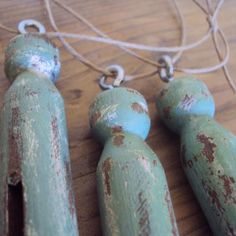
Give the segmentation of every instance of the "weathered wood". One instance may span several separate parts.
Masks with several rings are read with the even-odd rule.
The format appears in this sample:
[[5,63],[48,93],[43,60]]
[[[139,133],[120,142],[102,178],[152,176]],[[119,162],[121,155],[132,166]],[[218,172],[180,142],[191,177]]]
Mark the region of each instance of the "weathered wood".
[[142,95],[135,90],[124,88],[117,88],[100,93],[90,107],[90,121],[92,132],[105,146],[98,164],[97,173],[97,186],[99,198],[100,211],[104,236],[119,235],[137,236],[178,235],[178,231],[169,191],[164,170],[157,156],[144,141],[148,134],[150,127],[150,119],[148,115],[148,110],[146,102]]
[[174,80],[167,85],[162,91],[157,99],[157,107],[160,114],[166,125],[172,130],[180,134],[181,138],[181,159],[183,167],[190,183],[206,216],[214,234],[220,236],[225,235],[232,236],[236,236],[236,174],[235,170],[236,166],[236,137],[213,119],[215,108],[214,101],[212,96],[204,83],[193,78],[187,77]]
[[[71,164],[76,202],[80,236],[102,236],[97,198],[95,172],[102,148],[90,134],[88,122],[88,107],[100,89],[97,85],[99,74],[81,64],[66,51],[58,40],[53,40],[60,49],[61,61],[62,65],[60,79],[55,84],[64,98],[70,147]],[[60,0],[89,20],[99,28],[114,38],[150,45],[163,46],[176,46],[180,44],[180,37],[179,22],[176,18],[176,13],[172,1],[162,0],[121,0],[117,1],[99,0]],[[165,170],[179,230],[181,236],[208,236],[212,235],[203,213],[191,189],[180,163],[179,154],[179,138],[167,129],[161,121],[155,107],[156,92],[164,86],[156,74],[155,76],[128,82],[124,85],[134,88],[143,94],[148,103],[152,126],[148,137],[146,141],[158,156]],[[107,65],[117,63],[123,66],[128,74],[144,73],[154,69],[121,51],[119,48],[74,39],[70,41],[83,56],[105,68]],[[221,70],[211,73],[198,75],[198,78],[206,83],[214,97],[216,105],[216,119],[226,128],[236,134],[236,97],[228,85]],[[23,19],[33,18],[43,23],[48,31],[52,31],[45,9],[43,1],[29,0],[0,0],[0,22],[15,29],[18,23]],[[236,34],[235,30],[236,22],[236,0],[227,0],[224,4],[218,22],[228,39],[230,48],[230,56],[228,66],[231,76],[235,81],[236,69]],[[207,30],[206,17],[191,0],[178,0],[186,25],[187,42],[191,43],[202,37]],[[216,64],[217,59],[210,39],[201,46],[194,50],[185,51],[177,66],[188,68],[200,68]],[[90,30],[75,18],[70,16],[56,5],[52,3],[53,12],[60,30],[64,32],[71,32],[85,34],[93,34]],[[0,30],[0,103],[2,107],[3,97],[10,84],[6,79],[3,70],[4,55],[3,51],[12,36],[10,33]],[[144,52],[138,52],[144,56],[157,60],[161,54]]]
[[0,125],[1,129],[0,144],[1,148],[0,157],[0,200],[1,204],[0,213],[0,235],[21,236],[39,236],[43,235],[48,236],[57,235],[63,236],[67,235],[74,236],[78,235],[76,213],[72,188],[71,181],[70,165],[64,105],[63,99],[53,83],[58,77],[60,70],[59,52],[50,42],[45,39],[29,35],[22,35],[12,39],[6,51],[5,71],[12,84],[4,98],[4,103],[1,114],[1,120]]

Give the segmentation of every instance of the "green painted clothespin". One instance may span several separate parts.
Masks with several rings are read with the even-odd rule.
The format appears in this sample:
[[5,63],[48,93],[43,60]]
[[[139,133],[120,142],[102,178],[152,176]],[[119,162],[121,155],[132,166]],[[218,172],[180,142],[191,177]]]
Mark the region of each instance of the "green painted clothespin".
[[44,27],[38,22],[26,20],[19,24],[19,29],[22,34],[12,39],[6,50],[5,61],[5,73],[12,84],[5,95],[0,120],[0,229],[0,235],[19,236],[78,236],[76,213],[72,188],[67,133],[63,99],[53,83],[58,79],[60,71],[59,51],[51,42],[44,37],[26,32],[24,27],[31,25],[39,29],[39,33],[44,33]]
[[113,85],[106,84],[106,76],[101,77],[100,82],[101,89],[108,89],[97,96],[91,106],[89,113],[91,130],[94,136],[103,143],[104,147],[97,169],[97,185],[102,226],[104,236],[155,236],[159,235],[168,236],[178,235],[178,231],[169,191],[164,170],[157,156],[145,142],[147,136],[150,128],[150,119],[147,104],[144,98],[138,91],[128,88],[117,88],[124,79],[124,71],[120,66],[113,65],[107,68],[117,76]]
[[192,188],[206,216],[214,235],[221,236],[225,235],[232,236],[236,235],[236,141],[236,137],[231,133],[220,125],[214,118],[215,106],[213,98],[206,85],[201,81],[189,76],[175,79],[166,85],[157,98],[156,103],[161,118],[170,129],[180,135],[181,141],[181,155],[182,165]]

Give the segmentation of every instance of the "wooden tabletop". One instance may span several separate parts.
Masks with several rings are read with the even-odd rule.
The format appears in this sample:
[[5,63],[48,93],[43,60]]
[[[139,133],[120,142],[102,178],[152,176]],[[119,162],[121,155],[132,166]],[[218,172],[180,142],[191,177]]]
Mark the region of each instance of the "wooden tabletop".
[[[70,145],[73,181],[80,232],[80,236],[101,236],[101,230],[96,189],[95,173],[102,147],[91,135],[88,122],[88,109],[89,105],[100,91],[98,84],[98,78],[100,74],[87,68],[65,51],[58,40],[54,40],[61,52],[62,71],[60,80],[55,84],[64,97]],[[164,0],[122,0],[118,1],[100,0],[63,0],[66,4],[84,16],[102,30],[114,38],[123,40],[151,45],[166,46],[178,45],[180,40],[180,31],[173,2]],[[160,158],[166,173],[181,236],[211,235],[209,227],[197,201],[189,185],[181,167],[179,155],[180,148],[179,137],[167,130],[160,120],[155,107],[155,100],[157,92],[164,85],[157,75],[150,78],[140,79],[128,83],[124,85],[138,90],[144,95],[148,102],[152,124],[151,129],[147,142]],[[69,40],[76,49],[86,58],[103,67],[116,63],[122,65],[128,74],[135,74],[149,71],[152,67],[135,59],[121,50],[114,47],[101,44],[76,40]],[[226,81],[223,72],[220,70],[209,74],[202,74],[197,76],[207,84],[215,99],[216,105],[216,119],[225,127],[236,134],[236,98]],[[44,5],[42,0],[0,0],[0,22],[15,29],[18,22],[24,19],[31,18],[38,20],[44,24],[49,32],[51,29]],[[219,23],[227,36],[231,52],[230,60],[228,66],[231,75],[235,80],[236,70],[236,0],[226,0],[220,14]],[[203,36],[207,29],[206,18],[191,0],[178,0],[179,4],[184,15],[186,25],[188,42],[193,42]],[[199,47],[185,53],[179,62],[179,66],[190,68],[197,68],[212,65],[218,62],[212,42],[210,40]],[[56,5],[52,4],[54,14],[61,31],[95,35],[87,27]],[[3,67],[4,59],[4,49],[13,35],[0,29],[0,102],[10,85],[5,76]],[[158,58],[161,54],[141,52],[140,54],[154,60]]]

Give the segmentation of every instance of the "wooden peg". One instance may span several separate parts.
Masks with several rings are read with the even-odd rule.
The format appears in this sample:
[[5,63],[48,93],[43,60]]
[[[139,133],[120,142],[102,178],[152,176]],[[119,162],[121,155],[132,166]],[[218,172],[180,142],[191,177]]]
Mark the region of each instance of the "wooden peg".
[[189,77],[184,77],[172,81],[162,90],[157,99],[157,108],[160,114],[161,118],[170,129],[180,135],[181,139],[181,154],[182,165],[192,188],[207,218],[214,235],[220,236],[225,235],[232,236],[236,235],[236,148],[236,137],[214,120],[215,107],[213,98],[205,84],[199,80]]
[[78,236],[76,213],[71,182],[70,164],[65,116],[63,99],[53,83],[58,78],[60,70],[59,51],[49,41],[43,38],[27,34],[16,36],[12,39],[6,51],[5,68],[6,75],[12,84],[4,98],[4,102],[1,114],[0,131],[0,201],[1,205],[0,210],[0,235],[19,236],[67,236]]
[[178,231],[166,178],[163,168],[158,158],[148,145],[144,141],[148,134],[150,127],[150,119],[148,115],[148,108],[145,100],[142,95],[135,90],[126,88],[116,88],[102,92],[97,96],[90,108],[90,123],[92,131],[95,137],[104,144],[104,149],[97,168],[97,186],[99,198],[100,211],[103,231],[103,236],[122,236],[126,235],[133,236],[137,236],[178,235]]

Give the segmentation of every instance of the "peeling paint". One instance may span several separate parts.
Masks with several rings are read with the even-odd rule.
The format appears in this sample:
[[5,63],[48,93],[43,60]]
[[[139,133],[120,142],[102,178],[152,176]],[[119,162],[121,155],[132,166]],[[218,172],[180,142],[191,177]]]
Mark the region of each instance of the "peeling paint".
[[236,192],[234,188],[234,184],[235,182],[234,178],[226,176],[227,175],[220,175],[219,177],[222,182],[223,182],[224,194],[223,192],[225,199],[225,203],[230,203],[232,201],[235,205],[236,203]]
[[117,117],[116,110],[118,106],[118,104],[114,104],[112,105],[111,105],[105,108],[106,109],[101,109],[100,112],[101,115],[100,116],[98,120],[99,120],[99,121],[103,119],[103,120],[107,121],[107,122],[112,120],[116,118]]
[[104,178],[105,190],[107,195],[110,196],[111,194],[110,176],[111,167],[112,163],[112,159],[113,158],[109,157],[103,162],[102,169]]
[[116,236],[123,235],[151,236],[160,235],[171,235],[172,227],[168,207],[164,204],[165,198],[164,194],[167,187],[165,174],[162,167],[159,163],[159,159],[144,141],[147,136],[150,126],[150,119],[148,115],[148,108],[145,99],[137,92],[123,88],[117,88],[105,91],[98,95],[90,107],[90,117],[93,117],[96,112],[100,111],[99,123],[91,126],[92,132],[97,139],[102,141],[104,148],[98,166],[96,174],[97,178],[100,212],[104,236],[112,235]]
[[51,121],[52,135],[52,140],[51,140],[53,152],[52,150],[52,158],[54,159],[58,159],[60,155],[59,138],[59,133],[57,121],[57,117],[53,116]]
[[204,146],[203,151],[202,149],[202,154],[206,157],[208,162],[211,163],[213,162],[215,157],[214,156],[214,149],[216,148],[216,144],[213,143],[213,138],[205,136],[204,134],[199,134],[198,133],[197,138]]
[[75,213],[74,197],[72,186],[72,182],[71,171],[70,164],[67,160],[65,163],[65,180],[67,189],[69,204],[69,210],[73,218],[74,216],[75,218],[76,211]]
[[[223,235],[236,236],[236,178],[235,172],[236,140],[236,136],[223,127],[214,119],[215,105],[213,97],[205,84],[201,81],[186,75],[185,77],[174,80],[166,85],[165,90],[158,97],[156,101],[156,105],[161,118],[169,129],[180,135],[181,139],[181,160],[185,173],[207,219],[214,235],[220,236]],[[171,112],[171,121],[169,114]],[[170,112],[168,108],[171,108]]]
[[17,183],[21,181],[21,167],[20,163],[21,159],[20,152],[22,148],[22,137],[20,133],[19,132],[19,128],[21,120],[21,116],[19,107],[16,107],[12,108],[12,116],[11,125],[9,128],[9,141],[8,141],[10,145],[9,147],[9,151],[10,155],[8,167],[8,175],[9,175],[8,179],[8,183],[11,185],[17,185]]
[[122,126],[116,126],[112,127],[112,132],[113,134],[122,132]]
[[33,90],[29,90],[24,94],[29,97],[33,97],[39,94],[38,93],[38,92]]
[[149,236],[151,231],[150,226],[149,216],[147,200],[143,195],[144,195],[143,192],[139,192],[138,196],[138,200],[139,204],[138,205],[137,212],[139,215],[139,224],[141,233],[138,234],[141,236]]
[[186,94],[183,99],[182,99],[177,107],[178,107],[186,111],[189,111],[194,103],[196,102],[196,98],[192,95],[188,95]]
[[132,109],[138,113],[147,113],[147,109],[142,105],[136,102],[132,103]]
[[220,214],[223,214],[225,210],[222,206],[220,202],[219,197],[216,191],[213,189],[202,180],[202,183],[203,187],[207,193],[211,200],[211,203],[215,205]]
[[113,144],[118,147],[120,147],[123,143],[124,138],[124,134],[120,133],[122,134],[116,134],[113,138]]
[[1,129],[0,145],[4,151],[0,152],[1,168],[0,182],[5,192],[0,191],[0,199],[5,198],[6,211],[0,211],[0,234],[35,236],[42,235],[55,235],[60,236],[65,235],[78,236],[78,230],[72,190],[69,177],[69,154],[65,121],[65,116],[63,100],[53,83],[58,77],[60,70],[59,54],[57,49],[41,37],[34,36],[30,35],[18,35],[9,45],[7,49],[7,60],[5,63],[5,69],[8,79],[12,82],[14,81],[4,97],[4,106],[1,112]]

